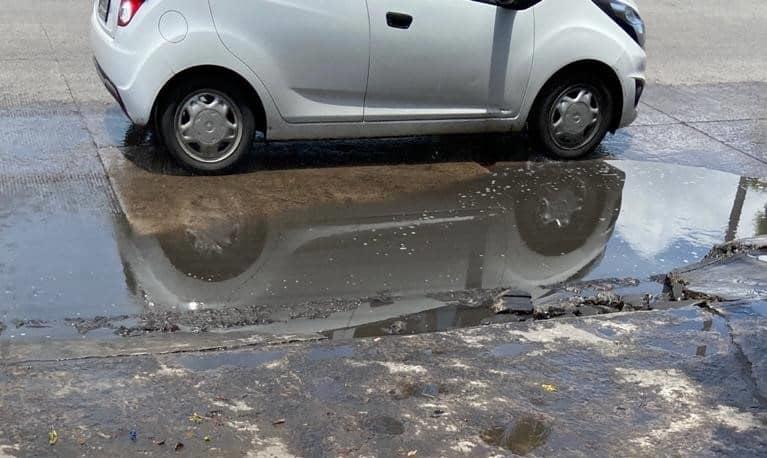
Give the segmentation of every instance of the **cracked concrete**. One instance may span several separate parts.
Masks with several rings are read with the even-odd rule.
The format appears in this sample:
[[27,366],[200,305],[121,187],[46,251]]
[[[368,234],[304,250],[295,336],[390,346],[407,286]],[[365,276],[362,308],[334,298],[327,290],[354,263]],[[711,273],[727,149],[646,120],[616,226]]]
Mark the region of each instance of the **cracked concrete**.
[[[618,314],[602,317],[502,325],[417,336],[379,338],[340,343],[294,344],[211,353],[152,354],[132,357],[4,364],[0,381],[5,421],[0,428],[0,436],[9,444],[19,444],[21,455],[44,453],[98,455],[107,447],[114,455],[171,453],[174,443],[184,443],[184,453],[238,456],[270,450],[297,456],[401,455],[416,449],[421,456],[485,456],[504,452],[483,440],[483,432],[532,415],[552,430],[530,453],[539,456],[589,450],[590,456],[645,455],[659,449],[683,455],[721,453],[737,456],[759,456],[767,452],[767,420],[764,403],[749,377],[736,370],[738,356],[727,331],[708,324],[712,313],[694,306],[676,310]],[[403,386],[438,383],[441,388],[427,397]],[[59,442],[52,448],[44,437],[51,426],[59,433]],[[135,443],[127,436],[130,430],[139,432]],[[508,345],[521,345],[522,351],[509,352]],[[203,419],[198,422],[188,419],[196,412]],[[41,402],[30,405],[24,400],[39,398]]]
[[[163,188],[185,190],[190,178],[153,145],[152,133],[130,126],[93,71],[86,36],[90,0],[24,2],[0,0],[0,120],[5,128],[0,137],[0,278],[8,279],[0,290],[0,458],[37,455],[84,456],[186,455],[243,456],[495,456],[512,452],[536,455],[596,456],[701,455],[760,456],[767,454],[765,307],[760,289],[749,287],[730,296],[733,282],[720,274],[718,296],[737,302],[697,301],[670,304],[674,309],[574,318],[544,323],[509,323],[424,335],[328,341],[319,333],[259,333],[248,327],[225,333],[181,333],[123,339],[95,329],[87,338],[37,326],[74,306],[82,316],[134,317],[144,311],[127,292],[133,285],[114,240],[131,232],[154,233],[174,223],[174,215],[137,219],[156,204]],[[609,137],[594,156],[629,171],[620,196],[629,209],[615,225],[619,236],[599,256],[609,256],[593,273],[605,277],[634,275],[615,262],[633,248],[631,270],[658,274],[657,267],[697,260],[700,247],[749,233],[754,213],[763,212],[759,181],[736,177],[767,177],[764,1],[750,0],[727,4],[713,0],[643,1],[641,7],[649,26],[649,83],[636,124]],[[260,144],[233,183],[270,177],[273,192],[306,175],[326,194],[295,194],[286,205],[303,208],[312,198],[377,200],[431,179],[437,191],[443,184],[529,166],[527,161],[547,163],[519,136],[462,137]],[[652,195],[680,178],[628,160],[699,166],[738,175],[684,172],[687,192],[665,192],[660,218],[646,218]],[[397,299],[387,292],[370,300],[365,311],[388,306]],[[682,227],[693,217],[697,231],[663,239],[656,236]],[[730,213],[732,193],[736,202],[749,187],[743,218]],[[733,257],[758,274],[761,260],[743,254]],[[124,183],[156,184],[155,192],[142,194]],[[667,245],[683,244],[684,257],[671,259]],[[446,314],[423,312],[426,323],[445,321]],[[32,327],[15,329],[16,309]],[[706,212],[689,213],[696,200],[706,204]],[[726,199],[706,199],[705,187]],[[342,328],[334,337],[349,337],[355,332]],[[58,442],[49,445],[50,429],[57,431]],[[221,194],[232,201],[236,185]],[[43,340],[21,339],[27,331]]]

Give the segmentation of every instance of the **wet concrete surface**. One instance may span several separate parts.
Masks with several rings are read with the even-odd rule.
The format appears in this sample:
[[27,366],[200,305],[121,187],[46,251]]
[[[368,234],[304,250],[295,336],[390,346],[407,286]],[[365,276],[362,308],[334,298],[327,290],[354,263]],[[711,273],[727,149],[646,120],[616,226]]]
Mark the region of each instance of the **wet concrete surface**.
[[[506,454],[615,456],[656,454],[762,456],[767,452],[765,408],[767,372],[762,261],[754,250],[723,259],[703,259],[714,243],[767,233],[766,83],[759,34],[761,3],[749,0],[715,13],[722,6],[644,1],[642,7],[651,29],[649,83],[636,124],[609,137],[592,157],[573,163],[552,162],[530,148],[524,136],[472,136],[255,144],[249,159],[232,177],[193,177],[176,166],[154,143],[153,132],[132,127],[103,88],[94,70],[86,36],[90,0],[21,2],[0,0],[0,245],[0,456],[115,455],[489,456]],[[656,274],[689,275],[674,288]],[[684,9],[689,27],[679,29],[675,21]],[[49,445],[51,429],[59,440]]]
[[[762,233],[761,181],[699,169],[596,159],[576,164],[551,163],[528,151],[524,139],[504,136],[289,143],[256,146],[252,160],[231,177],[189,177],[153,145],[152,133],[131,127],[115,106],[86,101],[51,112],[39,107],[7,109],[4,116],[11,126],[3,142],[2,212],[4,259],[0,260],[3,298],[0,320],[7,329],[0,338],[72,336],[78,329],[66,325],[105,316],[110,327],[121,328],[123,320],[149,311],[254,306],[226,319],[186,320],[187,328],[205,329],[327,315],[327,298],[341,299],[331,310],[349,313],[363,303],[395,295],[400,301],[447,291],[514,287],[534,296],[549,284],[572,279],[629,276],[644,279],[700,257],[713,242]],[[760,169],[743,165],[755,159],[696,131],[690,136],[688,124],[667,124],[651,112],[644,124],[620,133],[605,143],[625,156],[664,161],[669,154],[740,154],[744,160],[712,164],[720,168],[746,169],[758,176]],[[656,129],[681,131],[663,154]],[[533,265],[546,258],[538,272],[501,273],[514,263]],[[538,205],[548,206],[541,219],[529,219],[519,214],[537,212]],[[299,309],[277,314],[267,306],[292,304]],[[350,328],[348,317],[336,320],[335,329]],[[544,244],[560,253],[535,253]],[[392,320],[390,316],[372,314],[372,321]],[[760,159],[758,140],[750,147]],[[29,321],[46,327],[17,326]],[[36,135],[41,129],[53,135]]]
[[[742,177],[767,177],[767,152],[764,148],[767,84],[726,71],[738,66],[721,66],[720,79],[674,80],[663,59],[645,94],[636,125],[610,136],[590,160],[575,164],[553,163],[531,149],[523,136],[423,137],[381,140],[255,144],[249,161],[233,177],[190,177],[155,146],[152,132],[132,127],[106,92],[93,69],[86,37],[90,1],[78,0],[54,18],[36,13],[41,5],[6,4],[0,17],[6,39],[0,46],[0,124],[0,194],[0,295],[1,339],[74,337],[113,338],[115,331],[128,335],[146,330],[206,330],[258,324],[273,332],[328,332],[371,324],[400,334],[404,314],[422,316],[409,329],[448,329],[460,322],[481,323],[496,317],[476,315],[477,296],[461,304],[433,297],[451,291],[491,291],[510,287],[536,297],[556,282],[611,277],[634,277],[642,280],[700,258],[711,243],[764,232],[761,180]],[[648,5],[648,23],[666,24],[665,5]],[[731,174],[672,166],[668,163],[701,166]],[[733,58],[734,54],[711,48],[717,59]],[[424,318],[439,312],[454,318]],[[650,41],[651,55],[662,49]]]
[[[6,364],[0,374],[4,421],[0,423],[0,450],[9,456],[43,454],[102,456],[105,449],[118,456],[141,454],[172,455],[180,442],[186,455],[244,456],[408,456],[494,456],[520,452],[536,456],[587,454],[591,456],[648,456],[661,450],[670,455],[763,456],[767,449],[767,420],[756,377],[763,368],[742,355],[763,356],[753,344],[741,351],[738,342],[762,342],[763,327],[753,327],[755,320],[727,318],[729,328],[716,313],[696,306],[679,309],[484,327],[413,336],[296,344],[223,352],[161,354]],[[55,429],[58,443],[49,446],[47,435]]]
[[494,293],[508,290],[533,299],[546,295],[558,284],[609,278],[634,278],[653,290],[651,277],[703,258],[710,246],[729,238],[765,234],[767,191],[762,181],[703,169],[630,161],[609,161],[498,163],[488,168],[472,163],[352,167],[266,171],[223,177],[191,177],[153,173],[137,166],[115,148],[98,151],[109,176],[111,188],[85,194],[79,208],[69,208],[56,200],[77,198],[76,193],[19,195],[3,219],[6,260],[0,273],[5,288],[0,320],[7,326],[0,339],[74,337],[79,333],[96,338],[156,331],[212,331],[253,325],[274,333],[333,333],[364,336],[424,332],[492,322],[499,319],[486,306]]

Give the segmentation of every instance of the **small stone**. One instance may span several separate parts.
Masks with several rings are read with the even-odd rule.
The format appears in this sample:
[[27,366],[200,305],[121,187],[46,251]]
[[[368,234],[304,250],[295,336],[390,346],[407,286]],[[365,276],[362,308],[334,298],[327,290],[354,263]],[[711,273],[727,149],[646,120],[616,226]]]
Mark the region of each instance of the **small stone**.
[[493,313],[499,314],[504,313],[527,314],[532,314],[534,309],[531,298],[519,296],[502,296],[491,304],[490,309]]
[[559,391],[555,384],[551,384],[543,383],[545,384],[541,384],[541,387],[545,392],[552,393]]
[[407,324],[403,321],[399,320],[394,322],[387,328],[387,333],[392,335],[401,334],[405,331]]
[[49,445],[53,446],[54,445],[58,442],[59,437],[57,432],[55,429],[51,429],[48,433],[48,441]]

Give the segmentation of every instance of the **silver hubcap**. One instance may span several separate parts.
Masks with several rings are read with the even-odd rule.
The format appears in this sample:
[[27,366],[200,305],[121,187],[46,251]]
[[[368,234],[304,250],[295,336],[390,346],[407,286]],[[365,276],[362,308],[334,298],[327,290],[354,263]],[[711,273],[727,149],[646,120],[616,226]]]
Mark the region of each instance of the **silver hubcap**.
[[225,95],[211,90],[203,90],[195,93],[188,97],[179,107],[175,117],[176,135],[179,143],[187,155],[198,161],[208,163],[215,163],[223,161],[230,157],[240,145],[243,133],[241,112],[233,102]]
[[554,140],[562,149],[577,149],[591,141],[596,133],[601,119],[600,109],[597,97],[588,89],[581,86],[575,86],[563,91],[552,108],[550,115],[550,121]]

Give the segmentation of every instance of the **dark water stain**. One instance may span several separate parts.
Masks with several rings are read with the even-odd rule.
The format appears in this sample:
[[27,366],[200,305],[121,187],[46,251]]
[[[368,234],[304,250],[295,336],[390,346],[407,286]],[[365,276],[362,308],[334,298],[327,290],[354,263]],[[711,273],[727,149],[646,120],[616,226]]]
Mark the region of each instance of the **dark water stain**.
[[488,429],[481,432],[480,437],[488,444],[506,449],[517,455],[526,455],[546,443],[551,433],[551,426],[545,422],[532,416],[524,416],[515,420],[510,425],[496,426]]
[[528,352],[533,349],[533,345],[522,343],[509,343],[507,344],[499,345],[490,350],[492,355],[498,357],[514,357]]
[[312,381],[310,391],[313,397],[326,402],[342,402],[350,398],[343,382],[333,378],[325,377]]
[[447,388],[444,384],[424,382],[419,382],[403,381],[396,386],[398,387],[389,390],[389,393],[394,400],[402,400],[414,397],[418,397],[431,399],[435,399],[447,392]]
[[368,417],[363,419],[362,423],[365,428],[374,433],[384,435],[390,435],[394,436],[403,434],[405,432],[405,428],[403,422],[393,417],[384,415],[380,416]]
[[338,346],[334,347],[316,347],[311,349],[307,357],[308,360],[313,361],[322,361],[343,358],[348,358],[354,355],[354,348],[350,346]]
[[224,367],[249,368],[254,368],[275,361],[284,357],[286,353],[282,351],[271,351],[267,352],[253,351],[245,351],[241,352],[220,352],[213,354],[189,355],[180,356],[176,359],[184,368],[195,371],[208,371],[218,369]]

